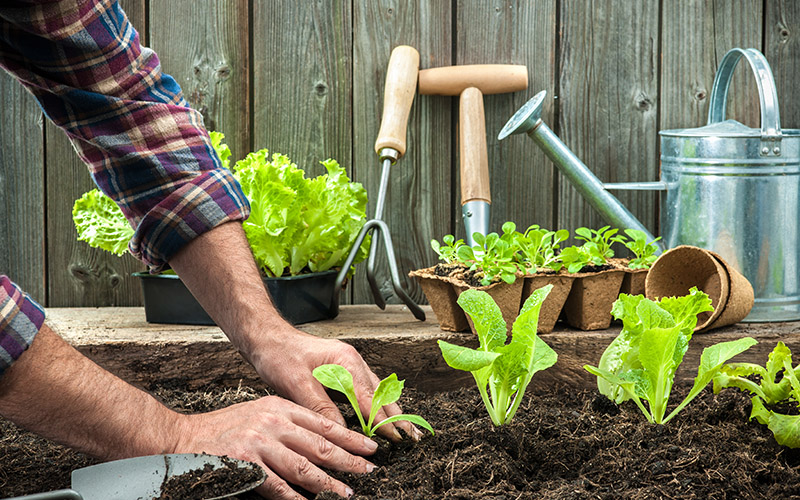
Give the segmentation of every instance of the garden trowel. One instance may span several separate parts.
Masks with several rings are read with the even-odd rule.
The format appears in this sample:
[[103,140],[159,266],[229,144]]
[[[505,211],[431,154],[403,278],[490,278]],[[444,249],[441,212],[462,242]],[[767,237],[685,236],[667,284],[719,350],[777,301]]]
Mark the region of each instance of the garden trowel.
[[[71,489],[61,490],[5,499],[10,500],[146,500],[161,497],[161,485],[168,479],[211,465],[214,470],[233,465],[240,467],[252,467],[256,464],[230,458],[204,454],[170,454],[139,457],[113,461],[74,470],[71,476]],[[266,478],[266,472],[258,466],[259,478],[246,484],[235,486],[236,490],[207,500],[228,498],[251,490],[262,484]]]
[[401,283],[391,238],[386,222],[382,219],[391,166],[406,152],[406,130],[411,107],[416,90],[419,64],[419,53],[411,46],[398,46],[392,51],[387,71],[384,93],[384,103],[381,125],[375,145],[375,150],[382,164],[382,173],[374,218],[366,222],[355,240],[350,252],[337,277],[331,307],[333,312],[338,312],[339,294],[346,276],[368,232],[373,230],[367,266],[367,277],[375,302],[381,309],[385,309],[385,302],[375,278],[375,263],[378,246],[381,239],[384,243],[393,284],[393,289],[418,320],[425,321],[425,313],[408,295],[403,288]]

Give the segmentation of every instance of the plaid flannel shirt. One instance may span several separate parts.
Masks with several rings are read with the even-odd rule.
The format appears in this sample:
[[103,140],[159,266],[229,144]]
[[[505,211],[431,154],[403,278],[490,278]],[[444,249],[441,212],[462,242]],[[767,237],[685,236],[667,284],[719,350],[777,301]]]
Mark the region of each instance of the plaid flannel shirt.
[[[87,165],[97,186],[117,203],[136,231],[128,249],[154,271],[161,270],[176,252],[195,237],[225,222],[245,219],[249,213],[249,203],[231,172],[223,167],[211,144],[200,114],[189,107],[174,79],[162,72],[158,58],[152,50],[140,45],[138,35],[117,2],[107,0],[55,1],[45,2],[4,0],[0,6],[0,66],[16,78],[36,98],[47,117],[67,134],[79,155]],[[27,332],[40,327],[41,308],[34,305],[7,277],[0,277],[0,313],[0,374],[30,343],[33,337]],[[19,315],[30,316],[28,326],[16,327],[22,321]]]

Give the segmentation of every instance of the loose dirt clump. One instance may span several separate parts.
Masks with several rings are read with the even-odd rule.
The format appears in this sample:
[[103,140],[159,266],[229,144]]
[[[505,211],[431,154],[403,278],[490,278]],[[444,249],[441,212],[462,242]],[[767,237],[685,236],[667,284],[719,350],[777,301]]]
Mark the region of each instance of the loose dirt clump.
[[241,490],[262,477],[260,470],[254,466],[242,467],[235,462],[223,459],[223,466],[215,469],[212,464],[207,464],[201,469],[194,470],[165,479],[160,488],[161,495],[152,500],[202,500],[221,496]]
[[[800,451],[778,446],[767,427],[747,420],[751,409],[748,395],[730,388],[715,396],[708,388],[666,426],[649,425],[632,402],[617,406],[595,391],[561,387],[527,395],[511,424],[498,428],[492,425],[475,387],[445,393],[423,394],[407,388],[400,402],[404,411],[424,416],[436,429],[436,436],[427,435],[421,442],[391,443],[378,437],[379,450],[369,459],[378,466],[372,474],[360,475],[330,472],[356,490],[355,499],[457,499],[462,500],[591,499],[800,499]],[[69,487],[69,470],[90,464],[91,460],[20,431],[7,422],[2,422],[0,497]],[[161,399],[182,411],[206,411],[263,395],[263,389],[184,391],[174,388],[154,390]],[[352,411],[341,407],[353,430],[359,427]],[[304,491],[306,498],[334,499],[338,496],[328,493],[315,496]],[[689,390],[686,386],[673,393],[673,405]],[[242,500],[259,498],[251,493],[238,497]]]

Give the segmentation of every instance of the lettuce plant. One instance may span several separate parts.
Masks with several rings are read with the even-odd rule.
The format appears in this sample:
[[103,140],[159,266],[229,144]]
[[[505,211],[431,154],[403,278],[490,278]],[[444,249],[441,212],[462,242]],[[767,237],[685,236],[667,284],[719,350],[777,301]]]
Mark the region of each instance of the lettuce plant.
[[628,267],[632,269],[649,269],[657,259],[656,253],[658,249],[658,245],[654,243],[662,238],[660,236],[648,243],[646,235],[643,231],[632,229],[625,229],[624,231],[630,239],[622,243],[634,254],[634,258],[629,261]]
[[625,237],[617,234],[619,229],[612,229],[608,225],[596,230],[582,227],[576,229],[576,239],[584,240],[583,249],[590,257],[590,262],[595,265],[604,265],[614,256],[614,252],[611,247],[614,242],[624,243]]
[[87,192],[74,202],[72,213],[73,219],[78,235],[78,240],[87,242],[90,246],[104,250],[120,256],[128,251],[128,243],[134,234],[134,230],[124,216],[121,210],[114,201],[96,188]]
[[[621,293],[612,310],[612,314],[623,321],[622,331],[604,352],[597,367],[585,365],[585,369],[598,377],[598,388],[601,393],[618,403],[632,398],[648,421],[655,424],[667,423],[695,398],[720,370],[725,362],[748,349],[757,342],[749,336],[733,341],[719,343],[703,349],[697,375],[692,388],[684,400],[665,417],[667,407],[676,372],[687,350],[699,313],[713,310],[709,296],[693,287],[687,296],[662,298],[658,303],[639,295],[631,296]],[[649,403],[647,409],[642,401]]]
[[547,285],[534,291],[524,304],[512,327],[512,340],[507,344],[507,326],[497,305],[488,293],[478,290],[468,289],[459,296],[458,303],[473,321],[480,345],[477,349],[454,345],[439,339],[438,343],[447,364],[455,369],[471,372],[476,382],[484,404],[494,425],[498,426],[511,422],[523,398],[524,393],[534,374],[555,364],[558,355],[536,335],[541,306],[553,286]]
[[569,273],[578,273],[586,266],[592,263],[592,257],[584,246],[570,246],[563,248],[559,255],[559,258]]
[[[328,173],[314,178],[306,178],[304,172],[285,155],[275,153],[270,157],[266,148],[249,154],[234,165],[234,172],[251,204],[251,213],[243,226],[257,263],[267,276],[295,275],[309,271],[318,272],[342,266],[366,218],[367,194],[362,185],[350,181],[343,167],[331,158],[322,162]],[[362,244],[353,264],[360,262],[367,256],[369,241],[368,237]]]
[[458,261],[458,249],[465,244],[464,243],[463,239],[455,240],[454,236],[450,234],[443,236],[441,245],[437,239],[431,239],[431,247],[441,260],[448,264],[452,264]]
[[484,276],[481,281],[482,286],[486,286],[499,279],[508,283],[514,283],[516,279],[516,273],[525,269],[518,261],[516,255],[518,251],[515,234],[517,229],[513,222],[507,222],[502,225],[503,235],[492,232],[485,236],[477,232],[472,236],[476,244],[472,247],[465,245],[461,246],[457,252],[458,259],[472,270],[480,270]]
[[541,228],[537,225],[532,225],[523,233],[517,233],[517,245],[524,264],[530,271],[534,273],[543,268],[558,271],[563,267],[563,263],[556,251],[560,248],[559,244],[569,238],[569,232],[566,230],[551,231]]
[[[793,367],[791,350],[780,340],[769,356],[765,366],[749,363],[732,363],[724,365],[713,379],[714,392],[718,393],[722,388],[733,387],[750,392],[752,405],[750,420],[755,419],[760,423],[768,426],[779,444],[792,448],[800,448],[800,415],[788,415],[776,412],[767,406],[789,403],[800,408],[800,365]],[[752,380],[753,376],[757,376],[758,382]]]
[[355,392],[351,373],[343,366],[336,364],[326,364],[317,367],[312,372],[314,377],[327,388],[341,392],[345,395],[352,406],[366,436],[372,437],[380,426],[397,421],[404,420],[419,425],[434,434],[434,430],[426,420],[418,415],[408,414],[403,414],[391,416],[376,424],[374,422],[377,413],[383,406],[394,403],[400,398],[405,382],[398,380],[396,374],[393,373],[386,378],[381,380],[373,395],[369,419],[365,421],[360,409]]

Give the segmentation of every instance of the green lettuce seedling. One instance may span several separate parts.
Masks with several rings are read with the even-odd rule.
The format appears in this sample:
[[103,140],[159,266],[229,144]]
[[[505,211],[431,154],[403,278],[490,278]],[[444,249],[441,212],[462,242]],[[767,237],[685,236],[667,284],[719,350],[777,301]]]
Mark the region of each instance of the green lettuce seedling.
[[452,264],[458,261],[458,249],[465,244],[462,239],[455,240],[455,237],[451,234],[449,234],[442,237],[443,242],[441,245],[438,240],[434,239],[431,240],[431,246],[441,260],[448,264]]
[[503,224],[503,236],[493,232],[485,236],[477,232],[473,234],[475,246],[462,245],[457,252],[458,260],[473,270],[479,270],[484,274],[481,283],[484,287],[499,279],[510,284],[515,282],[517,272],[524,271],[524,266],[518,262],[516,256],[518,249],[516,242],[516,225],[510,221]]
[[648,243],[646,234],[642,230],[629,229],[625,229],[625,232],[631,239],[623,244],[634,254],[634,258],[628,262],[629,269],[649,269],[656,260],[658,256],[654,254],[658,251],[658,246],[655,242],[662,238],[658,237]]
[[[791,350],[780,340],[769,356],[765,366],[749,363],[733,363],[724,365],[714,378],[714,392],[718,393],[722,388],[733,387],[750,392],[752,405],[750,420],[755,419],[760,423],[768,426],[779,444],[792,448],[800,448],[800,415],[789,415],[778,413],[766,406],[790,403],[800,407],[800,382],[797,377],[800,372],[800,365],[793,367]],[[752,376],[758,376],[758,382],[751,380]]]
[[610,258],[614,257],[614,252],[611,246],[614,242],[624,243],[625,237],[621,235],[617,235],[618,229],[611,229],[609,225],[596,230],[582,227],[576,229],[576,239],[585,240],[583,246],[586,251],[591,257],[592,264],[597,265],[603,265],[607,263]]
[[507,344],[507,325],[498,306],[487,292],[471,289],[465,291],[458,297],[458,304],[472,318],[480,344],[478,349],[454,345],[441,340],[438,343],[447,364],[455,369],[471,372],[475,380],[492,422],[496,427],[512,420],[523,398],[524,393],[534,374],[555,364],[558,355],[536,335],[541,306],[553,286],[548,284],[532,293],[523,306],[512,327],[512,340]]
[[[623,321],[622,331],[601,356],[599,367],[584,365],[585,369],[598,377],[598,388],[600,392],[618,403],[632,399],[650,423],[664,424],[673,418],[710,383],[726,361],[750,348],[757,341],[748,337],[709,346],[703,350],[697,375],[692,388],[686,397],[669,415],[665,417],[667,407],[676,372],[687,350],[699,313],[713,310],[709,296],[693,287],[686,297],[667,297],[655,302],[640,295],[632,296],[621,294],[611,310],[614,317]],[[644,406],[643,400],[648,402],[648,408]]]
[[520,253],[523,258],[523,263],[530,271],[534,273],[543,268],[558,271],[564,266],[556,251],[560,248],[559,244],[569,238],[569,232],[566,230],[551,231],[541,228],[537,225],[532,225],[526,230],[524,234],[517,233],[517,244]]
[[404,381],[398,380],[396,374],[393,373],[385,379],[381,380],[373,395],[371,409],[368,421],[365,422],[358,403],[354,389],[352,376],[348,370],[339,364],[326,364],[317,367],[312,372],[314,377],[327,388],[341,392],[345,395],[352,406],[366,436],[372,437],[380,426],[397,421],[409,421],[422,427],[434,434],[434,430],[426,420],[418,415],[408,414],[403,414],[391,416],[376,424],[374,422],[377,413],[382,407],[396,402],[400,398],[404,385]]

